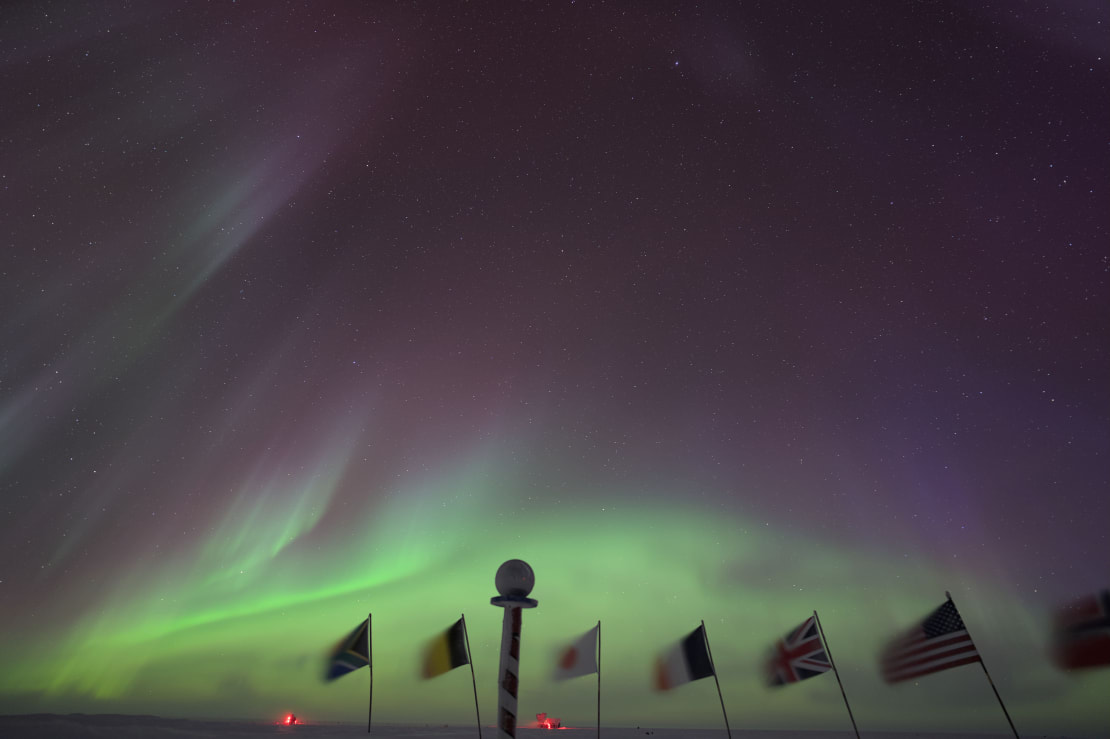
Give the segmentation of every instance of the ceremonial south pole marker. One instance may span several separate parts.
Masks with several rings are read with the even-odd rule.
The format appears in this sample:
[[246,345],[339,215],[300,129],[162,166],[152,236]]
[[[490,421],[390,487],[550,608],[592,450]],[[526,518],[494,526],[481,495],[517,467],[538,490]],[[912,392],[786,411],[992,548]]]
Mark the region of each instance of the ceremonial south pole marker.
[[528,597],[534,585],[534,574],[530,565],[519,559],[505,561],[499,568],[495,577],[495,585],[500,595],[491,599],[491,604],[504,608],[500,661],[498,697],[498,737],[515,739],[516,733],[519,671],[520,638],[522,622],[522,609],[537,607],[538,601]]

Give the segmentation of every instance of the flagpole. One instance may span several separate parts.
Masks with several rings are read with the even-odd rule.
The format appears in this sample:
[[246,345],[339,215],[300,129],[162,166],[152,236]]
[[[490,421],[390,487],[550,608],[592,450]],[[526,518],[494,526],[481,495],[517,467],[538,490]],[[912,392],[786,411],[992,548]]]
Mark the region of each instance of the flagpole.
[[[1015,739],[1020,739],[1017,731],[994,683],[985,665],[981,652],[976,648],[976,652],[978,652],[979,662],[998,701],[1013,733]],[[949,592],[946,590],[946,596],[948,600],[953,606],[957,613],[960,613]],[[964,621],[964,629],[967,631],[969,640],[974,644],[974,641]],[[963,621],[962,614],[959,619]]]
[[366,733],[370,733],[370,726],[374,716],[374,633],[371,627],[371,618],[374,614],[366,614],[366,657],[370,659],[370,707],[366,712]]
[[701,620],[701,626],[705,639],[707,652],[709,653],[710,663],[717,688],[724,718],[726,725],[726,731],[729,739],[731,739],[731,731],[729,725],[717,674],[708,640],[707,632],[705,628],[704,620]]
[[465,621],[465,614],[461,614],[461,618],[463,625],[464,639],[466,644],[467,656],[468,661],[472,675],[472,684],[474,695],[479,739],[481,739],[481,725],[478,700],[476,689],[476,683],[468,636],[468,632]]
[[822,642],[837,680],[844,701],[857,738],[859,739],[859,733],[842,684],[837,668],[833,659],[820,620],[815,609],[813,612],[819,630]]
[[598,628],[597,643],[597,737],[600,739],[600,685],[600,673],[601,651],[600,647],[601,643],[601,623],[599,619],[597,627]]

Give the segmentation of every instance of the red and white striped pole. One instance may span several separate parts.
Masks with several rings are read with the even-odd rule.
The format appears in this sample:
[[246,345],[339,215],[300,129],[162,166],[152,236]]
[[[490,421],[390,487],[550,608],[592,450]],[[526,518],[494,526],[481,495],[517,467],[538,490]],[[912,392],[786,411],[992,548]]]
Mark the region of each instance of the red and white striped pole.
[[503,739],[515,739],[516,734],[519,675],[520,640],[522,621],[522,609],[537,607],[538,601],[527,597],[534,586],[534,573],[527,563],[517,558],[503,563],[496,573],[495,584],[500,595],[491,599],[491,604],[504,608],[503,625],[498,683],[498,736]]

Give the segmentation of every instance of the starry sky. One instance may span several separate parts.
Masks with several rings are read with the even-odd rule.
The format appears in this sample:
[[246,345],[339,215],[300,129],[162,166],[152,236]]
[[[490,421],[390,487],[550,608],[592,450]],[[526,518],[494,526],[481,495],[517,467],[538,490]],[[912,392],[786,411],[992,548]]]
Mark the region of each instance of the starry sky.
[[1020,732],[1106,734],[1110,670],[1063,674],[1047,659],[1051,613],[1060,603],[1109,584],[1110,450],[1109,10],[1102,2],[493,2],[9,2],[0,19],[0,600],[0,712],[105,712],[269,719],[291,709],[307,720],[364,720],[368,671],[325,685],[320,678],[328,647],[373,612],[375,715],[379,721],[465,723],[474,719],[468,670],[419,681],[421,645],[466,613],[483,720],[493,722],[501,611],[489,605],[496,567],[517,556],[533,564],[539,608],[524,613],[520,711],[591,724],[598,685],[592,678],[553,683],[554,652],[601,620],[602,722],[614,725],[721,726],[720,703],[710,680],[654,695],[651,660],[704,618],[732,728],[851,729],[832,676],[769,692],[759,666],[771,642],[818,610],[860,729],[1008,730],[982,671],[973,665],[890,688],[877,674],[881,645],[953,595]]

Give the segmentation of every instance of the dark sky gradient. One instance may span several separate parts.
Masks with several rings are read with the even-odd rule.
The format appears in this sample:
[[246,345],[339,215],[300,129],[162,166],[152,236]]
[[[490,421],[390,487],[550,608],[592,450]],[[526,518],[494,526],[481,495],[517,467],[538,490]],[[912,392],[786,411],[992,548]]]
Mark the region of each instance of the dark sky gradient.
[[490,717],[500,615],[488,606],[497,565],[514,556],[533,562],[541,607],[526,616],[521,706],[587,724],[594,708],[591,689],[549,683],[548,652],[601,620],[612,666],[606,687],[614,724],[716,725],[716,695],[703,683],[655,701],[648,690],[650,656],[705,619],[728,701],[750,726],[846,728],[834,680],[764,693],[756,665],[769,642],[819,609],[862,727],[1006,730],[981,673],[965,667],[899,692],[877,680],[876,649],[953,592],[1022,730],[1106,732],[1107,672],[1064,676],[1046,661],[1049,615],[1059,603],[1108,584],[1110,499],[1110,198],[1110,10],[1101,2],[900,3],[640,2],[457,3],[251,2],[12,2],[0,14],[0,489],[0,712],[69,711],[266,716],[289,709],[358,720],[364,679],[319,685],[319,656],[371,610],[376,616],[376,675],[397,720],[467,721],[468,691],[445,685],[442,717],[415,680],[420,642],[466,612]]

